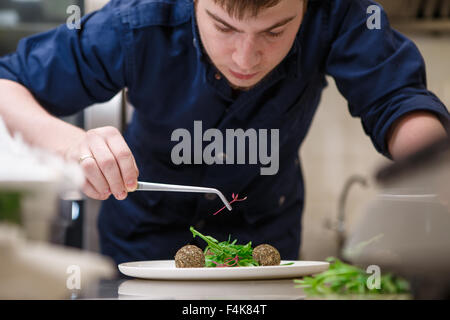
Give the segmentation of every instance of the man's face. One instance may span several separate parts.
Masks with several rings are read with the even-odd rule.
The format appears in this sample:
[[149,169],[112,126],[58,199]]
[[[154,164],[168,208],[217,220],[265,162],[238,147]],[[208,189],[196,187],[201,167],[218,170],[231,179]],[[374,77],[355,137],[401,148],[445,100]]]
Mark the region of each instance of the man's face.
[[290,51],[302,21],[304,13],[304,0],[283,0],[273,7],[261,10],[257,17],[246,17],[242,20],[231,17],[226,11],[212,0],[196,0],[196,16],[200,35],[204,48],[212,62],[233,87],[246,90],[256,85],[278,65]]

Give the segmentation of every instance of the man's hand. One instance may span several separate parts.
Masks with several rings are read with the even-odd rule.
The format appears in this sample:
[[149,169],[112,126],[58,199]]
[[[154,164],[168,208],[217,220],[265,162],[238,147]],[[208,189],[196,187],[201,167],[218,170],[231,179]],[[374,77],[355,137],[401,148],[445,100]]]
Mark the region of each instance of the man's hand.
[[139,173],[135,160],[129,148],[121,134],[115,127],[103,127],[88,131],[66,151],[66,158],[74,160],[79,162],[85,174],[86,181],[83,187],[83,192],[90,197],[99,200],[106,200],[112,193],[117,200],[124,200],[127,196],[127,192],[136,190],[137,186],[137,180]]
[[446,136],[447,132],[437,117],[433,113],[424,111],[416,111],[405,115],[392,125],[387,137],[388,147],[391,154],[394,160],[401,159]]
[[68,159],[80,162],[86,177],[86,182],[82,191],[89,197],[100,200],[105,200],[112,194],[119,200],[125,199],[128,191],[134,191],[137,187],[138,170],[133,155],[119,131],[113,127],[104,127],[86,131],[49,114],[37,101],[28,89],[20,84],[13,81],[0,79],[0,114],[11,132],[20,132],[27,143],[34,146],[51,151]]

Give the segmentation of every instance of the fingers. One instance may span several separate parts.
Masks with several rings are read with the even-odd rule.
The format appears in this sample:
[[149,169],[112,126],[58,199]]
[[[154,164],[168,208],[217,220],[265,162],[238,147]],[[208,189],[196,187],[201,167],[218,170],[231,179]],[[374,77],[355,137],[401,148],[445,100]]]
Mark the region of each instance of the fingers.
[[99,193],[96,190],[91,183],[87,180],[86,181],[82,189],[83,193],[89,197],[98,200],[105,200],[108,198],[109,194],[107,196],[103,196]]
[[92,157],[84,159],[81,163],[88,185],[84,187],[91,194],[95,194],[95,196],[89,195],[85,192],[89,197],[101,200],[107,199],[111,193],[108,183],[103,174],[98,166],[93,154],[90,149],[86,146],[87,147],[81,147],[81,155],[93,155]]
[[119,167],[123,182],[127,191],[132,191],[136,190],[137,186],[138,172],[136,164],[133,156],[131,151],[127,145],[123,138],[120,134],[114,134],[107,137],[106,140],[109,148],[114,156]]
[[139,173],[136,163],[131,151],[119,131],[113,127],[105,127],[87,131],[85,137],[81,141],[77,147],[76,157],[93,156],[85,158],[80,162],[86,177],[86,182],[83,188],[83,192],[88,196],[95,199],[106,200],[112,193],[117,200],[124,200],[127,196],[127,192],[136,190]]
[[[112,193],[116,199],[121,200],[125,199],[127,195],[126,187],[125,187],[119,167],[115,157],[109,148],[104,138],[100,135],[95,132],[88,132],[88,142],[90,150],[94,157],[96,161],[98,167],[107,182]],[[93,186],[97,188],[97,184]]]

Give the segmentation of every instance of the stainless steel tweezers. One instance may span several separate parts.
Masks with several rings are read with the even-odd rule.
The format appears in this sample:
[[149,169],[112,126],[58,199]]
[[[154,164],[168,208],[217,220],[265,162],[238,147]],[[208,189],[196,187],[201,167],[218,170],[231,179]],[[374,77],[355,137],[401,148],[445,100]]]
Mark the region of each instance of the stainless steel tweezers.
[[231,205],[220,191],[216,189],[212,188],[200,187],[192,186],[178,185],[166,184],[156,183],[142,182],[138,181],[138,186],[136,191],[155,191],[178,192],[185,192],[208,193],[212,193],[218,195],[225,205],[230,212],[232,209]]

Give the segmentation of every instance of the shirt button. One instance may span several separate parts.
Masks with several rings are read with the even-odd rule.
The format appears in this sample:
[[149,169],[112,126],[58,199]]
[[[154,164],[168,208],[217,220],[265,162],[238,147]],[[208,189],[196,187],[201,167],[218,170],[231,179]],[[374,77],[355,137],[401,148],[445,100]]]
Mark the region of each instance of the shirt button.
[[215,75],[215,79],[217,80],[221,80],[222,75],[221,77],[220,73],[217,72]]
[[285,196],[281,196],[279,200],[279,205],[280,207],[284,204],[285,200]]
[[299,160],[297,157],[294,162],[296,164],[294,165],[299,165]]
[[197,47],[197,41],[194,37],[193,41],[193,45],[196,49]]
[[205,199],[211,201],[216,199],[217,197],[217,195],[212,193],[208,193],[204,195]]

